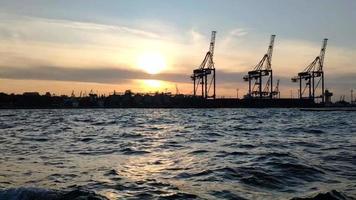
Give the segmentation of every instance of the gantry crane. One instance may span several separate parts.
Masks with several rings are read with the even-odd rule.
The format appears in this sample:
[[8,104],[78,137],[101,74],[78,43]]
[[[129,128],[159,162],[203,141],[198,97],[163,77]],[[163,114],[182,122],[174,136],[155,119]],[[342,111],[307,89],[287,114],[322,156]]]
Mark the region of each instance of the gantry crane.
[[[320,55],[315,58],[313,62],[306,67],[302,72],[298,73],[298,75],[292,78],[293,83],[294,82],[298,82],[299,80],[299,98],[304,99],[302,98],[306,98],[313,99],[313,102],[314,101],[319,98],[320,98],[322,103],[326,102],[325,101],[324,78],[324,73],[323,69],[324,65],[324,60],[327,43],[328,39],[324,39],[322,45],[321,52],[320,50]],[[308,90],[308,94],[306,97],[304,94],[306,90]]]
[[[192,74],[191,78],[193,81],[194,88],[193,89],[193,95],[196,96],[199,89],[200,86],[201,88],[201,97],[207,99],[207,98],[211,98],[215,99],[216,97],[216,88],[215,83],[216,85],[215,69],[213,57],[214,55],[215,41],[216,35],[216,31],[212,31],[211,40],[209,50],[206,54],[205,58],[204,59],[200,65],[198,69],[193,70],[193,76]],[[212,86],[213,88],[212,95],[210,91],[210,90]]]
[[[270,43],[268,49],[267,53],[263,56],[262,60],[255,66],[253,70],[248,72],[248,74],[243,77],[244,80],[249,82],[249,88],[248,92],[247,97],[252,98],[273,98],[273,79],[272,64],[271,66],[272,61],[272,57],[275,37],[275,35],[271,35]],[[265,78],[267,82],[264,87],[263,89],[263,81]],[[252,82],[254,82],[253,84],[252,86]]]

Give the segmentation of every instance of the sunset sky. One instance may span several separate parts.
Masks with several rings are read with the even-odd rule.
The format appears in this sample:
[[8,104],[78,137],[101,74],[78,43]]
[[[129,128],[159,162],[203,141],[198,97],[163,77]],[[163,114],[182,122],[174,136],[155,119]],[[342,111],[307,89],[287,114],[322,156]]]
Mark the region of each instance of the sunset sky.
[[306,67],[319,53],[323,38],[329,38],[325,61],[326,87],[332,90],[337,98],[343,94],[349,96],[351,87],[356,89],[356,1],[352,0],[235,0],[111,0],[21,0],[11,1],[0,0],[0,92],[13,93],[21,93],[27,91],[52,92],[58,94],[69,94],[74,90],[77,95],[82,91],[96,91],[107,94],[114,91],[122,91],[129,89],[138,92],[170,91],[175,93],[177,85],[181,93],[192,94],[191,82],[189,77],[193,69],[199,65],[208,49],[211,31],[217,30],[215,57],[217,73],[217,96],[235,96],[237,87],[241,94],[246,93],[247,85],[241,77],[256,64],[266,52],[271,34],[276,34],[275,48],[273,58],[273,70],[276,77],[281,79],[282,96],[290,96],[291,89],[297,94],[297,84],[291,83],[290,78]]

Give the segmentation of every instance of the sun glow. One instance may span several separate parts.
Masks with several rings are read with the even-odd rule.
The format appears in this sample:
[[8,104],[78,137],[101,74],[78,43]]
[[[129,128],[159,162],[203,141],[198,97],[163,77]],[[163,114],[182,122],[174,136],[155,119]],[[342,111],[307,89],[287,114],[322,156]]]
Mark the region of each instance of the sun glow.
[[137,80],[140,86],[139,90],[145,92],[164,92],[173,91],[174,87],[174,84],[165,81],[149,79],[144,79],[146,80]]
[[146,87],[151,88],[156,88],[156,89],[161,87],[163,85],[160,81],[156,80],[145,80],[144,83],[146,86]]
[[150,74],[157,74],[161,72],[166,68],[167,64],[166,65],[166,60],[162,54],[158,53],[153,53],[153,52],[151,53],[145,53],[138,57],[138,66],[147,73]]

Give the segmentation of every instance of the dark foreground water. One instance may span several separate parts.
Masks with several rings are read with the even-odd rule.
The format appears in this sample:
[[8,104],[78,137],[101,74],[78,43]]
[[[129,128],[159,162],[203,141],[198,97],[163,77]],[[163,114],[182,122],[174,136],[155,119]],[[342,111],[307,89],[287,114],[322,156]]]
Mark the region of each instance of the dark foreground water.
[[153,110],[148,108],[107,110],[0,110],[0,199],[79,199],[83,197],[95,199],[179,199],[291,199],[297,197],[315,196],[325,192],[324,198],[333,196],[336,199],[348,199],[356,196],[356,112],[305,112],[294,109],[184,109],[180,110],[172,109]]

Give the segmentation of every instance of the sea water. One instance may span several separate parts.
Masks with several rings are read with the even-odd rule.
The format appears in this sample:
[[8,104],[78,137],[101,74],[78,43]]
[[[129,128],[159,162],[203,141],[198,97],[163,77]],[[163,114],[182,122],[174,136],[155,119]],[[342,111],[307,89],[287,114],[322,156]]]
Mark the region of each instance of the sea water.
[[296,197],[314,196],[323,193],[328,193],[341,198],[356,197],[356,112],[308,112],[295,109],[75,109],[71,110],[0,110],[0,199],[75,199],[83,196],[101,199],[290,199]]

